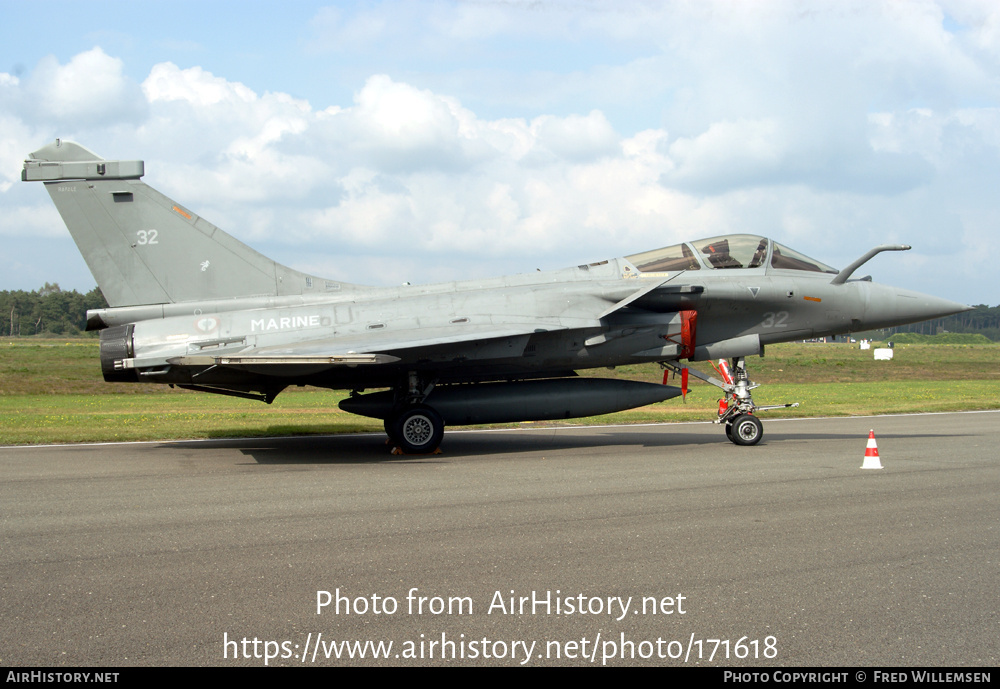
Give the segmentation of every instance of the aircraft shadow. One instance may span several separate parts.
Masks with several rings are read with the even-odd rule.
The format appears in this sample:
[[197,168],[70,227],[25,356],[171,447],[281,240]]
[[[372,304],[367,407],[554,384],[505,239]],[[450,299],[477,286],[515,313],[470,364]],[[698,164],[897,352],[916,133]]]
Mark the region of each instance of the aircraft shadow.
[[[439,454],[392,455],[384,437],[380,433],[206,440],[199,441],[217,448],[238,450],[258,464],[270,465],[413,463],[436,464],[464,458],[579,450],[585,452],[599,448],[658,447],[666,450],[715,445],[724,450],[735,449],[718,428],[701,427],[697,430],[672,430],[668,427],[654,427],[647,431],[614,428],[512,430],[503,432],[469,431],[447,433]],[[770,444],[785,442],[814,442],[846,439],[844,432],[796,432],[768,431],[758,447],[738,449],[752,452],[764,449]],[[877,435],[881,441],[918,438],[937,439],[960,437],[950,433],[928,433],[912,434],[887,432]],[[177,447],[178,443],[165,443],[162,447]]]
[[[623,432],[619,429],[588,429],[584,435],[556,428],[543,430],[492,432],[463,431],[446,433],[439,454],[393,455],[382,433],[363,434],[225,439],[198,441],[215,448],[237,450],[260,464],[360,464],[383,463],[442,463],[461,458],[500,455],[622,447],[678,447],[721,443],[729,445],[723,434],[681,432],[659,429],[646,432]],[[179,443],[165,443],[163,447],[178,447]]]

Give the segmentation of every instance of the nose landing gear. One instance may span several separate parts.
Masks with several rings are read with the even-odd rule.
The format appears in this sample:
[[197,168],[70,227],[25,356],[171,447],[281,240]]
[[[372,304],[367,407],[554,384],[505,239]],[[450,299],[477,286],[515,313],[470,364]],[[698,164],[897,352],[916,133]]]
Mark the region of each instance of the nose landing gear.
[[[799,407],[798,403],[778,405],[759,406],[754,403],[750,390],[758,386],[749,380],[746,368],[745,356],[732,359],[731,365],[724,359],[719,359],[719,365],[712,364],[721,376],[722,380],[703,374],[694,369],[686,369],[691,374],[723,390],[726,396],[719,400],[718,416],[714,423],[725,424],[726,435],[735,445],[748,446],[757,444],[763,436],[763,425],[755,414],[760,411],[782,408]],[[684,369],[675,363],[663,362],[662,366],[676,373]]]

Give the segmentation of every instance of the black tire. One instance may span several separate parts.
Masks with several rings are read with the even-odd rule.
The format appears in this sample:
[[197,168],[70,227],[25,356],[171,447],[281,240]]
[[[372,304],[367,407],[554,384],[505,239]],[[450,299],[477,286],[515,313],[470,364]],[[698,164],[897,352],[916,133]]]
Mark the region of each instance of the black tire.
[[396,433],[394,426],[397,419],[393,416],[388,418],[384,419],[384,429],[390,443],[397,446],[399,445],[398,435]]
[[391,431],[388,435],[404,452],[415,454],[434,452],[439,446],[443,438],[444,424],[442,417],[432,408],[422,405],[406,409],[389,424],[387,422],[387,431],[391,426]]
[[734,442],[733,437],[732,423],[728,421],[725,425],[725,432],[729,440]]
[[749,446],[757,444],[761,439],[763,435],[763,429],[762,424],[758,418],[749,414],[744,414],[736,417],[732,424],[731,439],[733,443],[742,446]]

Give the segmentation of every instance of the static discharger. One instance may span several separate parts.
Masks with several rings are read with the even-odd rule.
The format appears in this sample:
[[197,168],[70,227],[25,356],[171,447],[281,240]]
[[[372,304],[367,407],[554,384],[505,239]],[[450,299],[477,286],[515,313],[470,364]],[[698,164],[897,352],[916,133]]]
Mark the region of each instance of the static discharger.
[[875,438],[873,429],[871,428],[869,436],[864,458],[862,469],[882,469],[883,467],[881,463]]

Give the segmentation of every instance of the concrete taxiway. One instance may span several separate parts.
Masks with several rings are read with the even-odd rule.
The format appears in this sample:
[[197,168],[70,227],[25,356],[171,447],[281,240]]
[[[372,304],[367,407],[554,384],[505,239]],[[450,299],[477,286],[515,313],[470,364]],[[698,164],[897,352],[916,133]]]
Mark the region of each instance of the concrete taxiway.
[[[998,596],[1000,576],[1000,411],[916,416],[766,421],[764,442],[748,449],[729,444],[718,425],[697,424],[447,433],[441,455],[392,458],[378,435],[45,447],[0,448],[0,665],[252,665],[275,664],[426,664],[789,665],[996,665],[1000,659]],[[884,469],[861,470],[869,429],[874,428]],[[318,591],[342,600],[317,610]],[[336,659],[354,650],[369,657]]]

